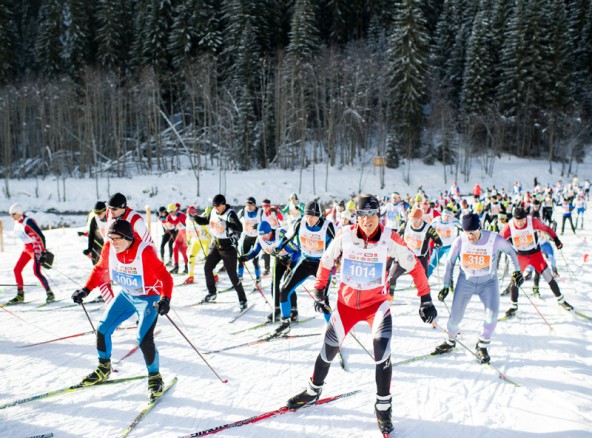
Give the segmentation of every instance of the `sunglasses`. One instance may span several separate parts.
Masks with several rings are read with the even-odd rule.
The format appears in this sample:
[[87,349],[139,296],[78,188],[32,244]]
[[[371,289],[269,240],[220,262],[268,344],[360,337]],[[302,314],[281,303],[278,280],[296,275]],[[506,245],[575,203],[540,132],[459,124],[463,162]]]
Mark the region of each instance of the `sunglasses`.
[[356,210],[356,216],[361,218],[364,217],[373,217],[378,216],[379,212],[379,210],[377,209],[373,209],[369,210]]
[[115,210],[124,209],[123,207],[119,207],[109,206],[108,209],[113,211]]
[[114,242],[124,240],[124,237],[120,236],[118,237],[114,237],[108,236],[110,240]]
[[464,231],[465,235],[470,236],[474,236],[478,235],[481,230],[476,230],[474,231]]

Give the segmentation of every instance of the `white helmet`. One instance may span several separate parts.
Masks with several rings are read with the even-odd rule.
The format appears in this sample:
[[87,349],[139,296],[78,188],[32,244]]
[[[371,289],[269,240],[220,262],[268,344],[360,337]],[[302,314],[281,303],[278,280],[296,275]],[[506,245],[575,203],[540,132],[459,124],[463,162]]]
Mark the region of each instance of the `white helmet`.
[[24,210],[23,206],[19,203],[15,203],[9,207],[9,213],[10,215],[17,214],[24,214]]

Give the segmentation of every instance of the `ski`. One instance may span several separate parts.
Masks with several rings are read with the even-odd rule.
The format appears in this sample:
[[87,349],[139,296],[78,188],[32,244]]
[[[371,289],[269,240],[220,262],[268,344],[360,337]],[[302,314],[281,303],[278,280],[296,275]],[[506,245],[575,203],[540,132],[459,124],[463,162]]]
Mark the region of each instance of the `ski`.
[[393,362],[392,365],[393,367],[397,366],[404,365],[415,362],[428,359],[433,358],[440,356],[443,356],[440,354],[436,354],[431,353],[423,355],[422,355],[402,360],[397,362]]
[[1,304],[0,303],[0,307],[6,307],[15,306],[19,305],[26,304],[30,303],[30,301],[23,301],[15,303],[8,302]]
[[584,319],[588,320],[592,320],[592,317],[591,317],[580,312],[574,310],[574,314]]
[[97,383],[93,385],[85,386],[81,383],[61,389],[55,390],[18,400],[1,405],[0,404],[0,409],[4,409],[10,407],[18,405],[37,400],[45,399],[73,392],[84,389],[89,388],[120,383],[143,379],[144,379],[148,376],[136,376],[110,380],[103,382]]
[[260,339],[226,347],[221,348],[217,350],[207,351],[202,354],[210,354],[217,353],[234,349],[241,347],[250,346],[264,343],[269,342],[274,340],[285,339],[291,339],[308,337],[315,336],[319,335],[319,333],[314,333],[310,334],[294,335],[289,335],[279,336],[274,334],[266,336],[265,338]]
[[[88,332],[83,332],[71,335],[53,339],[36,343],[19,346],[16,347],[18,348],[24,348],[36,346],[45,344],[73,338],[91,334],[95,334],[95,332],[93,331],[86,331]],[[132,327],[119,327],[115,330],[122,330],[134,329],[138,328],[135,326],[130,326]]]
[[296,411],[288,409],[285,405],[281,408],[257,415],[241,420],[225,424],[208,429],[183,436],[182,438],[192,438],[216,434],[225,430],[251,424],[283,414],[291,412],[296,412],[309,407],[326,404],[334,401],[354,395],[360,392],[359,390],[349,392],[318,400],[316,403],[303,406],[303,407]]
[[51,304],[58,303],[64,300],[62,299],[53,301],[50,303],[45,302],[41,304],[36,306],[35,308],[38,309],[45,307]]
[[[241,333],[248,331],[257,329],[265,327],[272,324],[271,320],[266,322],[247,328],[235,332],[229,333],[233,335]],[[310,317],[304,319],[293,322],[291,322],[291,325],[299,325],[314,319],[316,317]],[[276,322],[278,321],[277,319]]]
[[54,436],[54,434],[50,432],[50,433],[43,434],[31,436],[26,438],[50,438]]
[[251,304],[245,309],[239,312],[233,319],[229,321],[229,323],[233,323],[250,310],[255,304]]
[[178,378],[174,377],[168,385],[164,388],[163,393],[152,401],[148,402],[147,406],[142,409],[141,411],[128,427],[125,429],[121,436],[121,437],[125,437],[129,435],[141,420],[154,408],[168,391],[170,389],[177,383]]

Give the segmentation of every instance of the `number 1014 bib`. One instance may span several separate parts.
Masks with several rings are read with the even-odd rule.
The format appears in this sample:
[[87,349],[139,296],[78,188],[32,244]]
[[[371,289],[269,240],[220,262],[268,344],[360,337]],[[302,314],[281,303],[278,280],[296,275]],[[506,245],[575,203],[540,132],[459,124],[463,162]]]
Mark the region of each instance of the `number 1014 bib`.
[[390,229],[385,228],[377,245],[372,248],[362,248],[354,245],[352,239],[352,231],[346,232],[342,235],[342,253],[341,282],[355,289],[362,290],[368,290],[384,286],[388,245],[388,238],[391,234]]

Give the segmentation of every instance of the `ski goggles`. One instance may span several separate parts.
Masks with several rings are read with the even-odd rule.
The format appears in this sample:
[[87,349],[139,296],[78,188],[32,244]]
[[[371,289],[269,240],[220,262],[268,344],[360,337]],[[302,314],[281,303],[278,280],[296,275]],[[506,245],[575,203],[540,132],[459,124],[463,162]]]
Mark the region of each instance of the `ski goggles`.
[[367,210],[356,210],[356,216],[361,218],[366,217],[374,217],[379,215],[379,210],[377,209],[369,209]]

